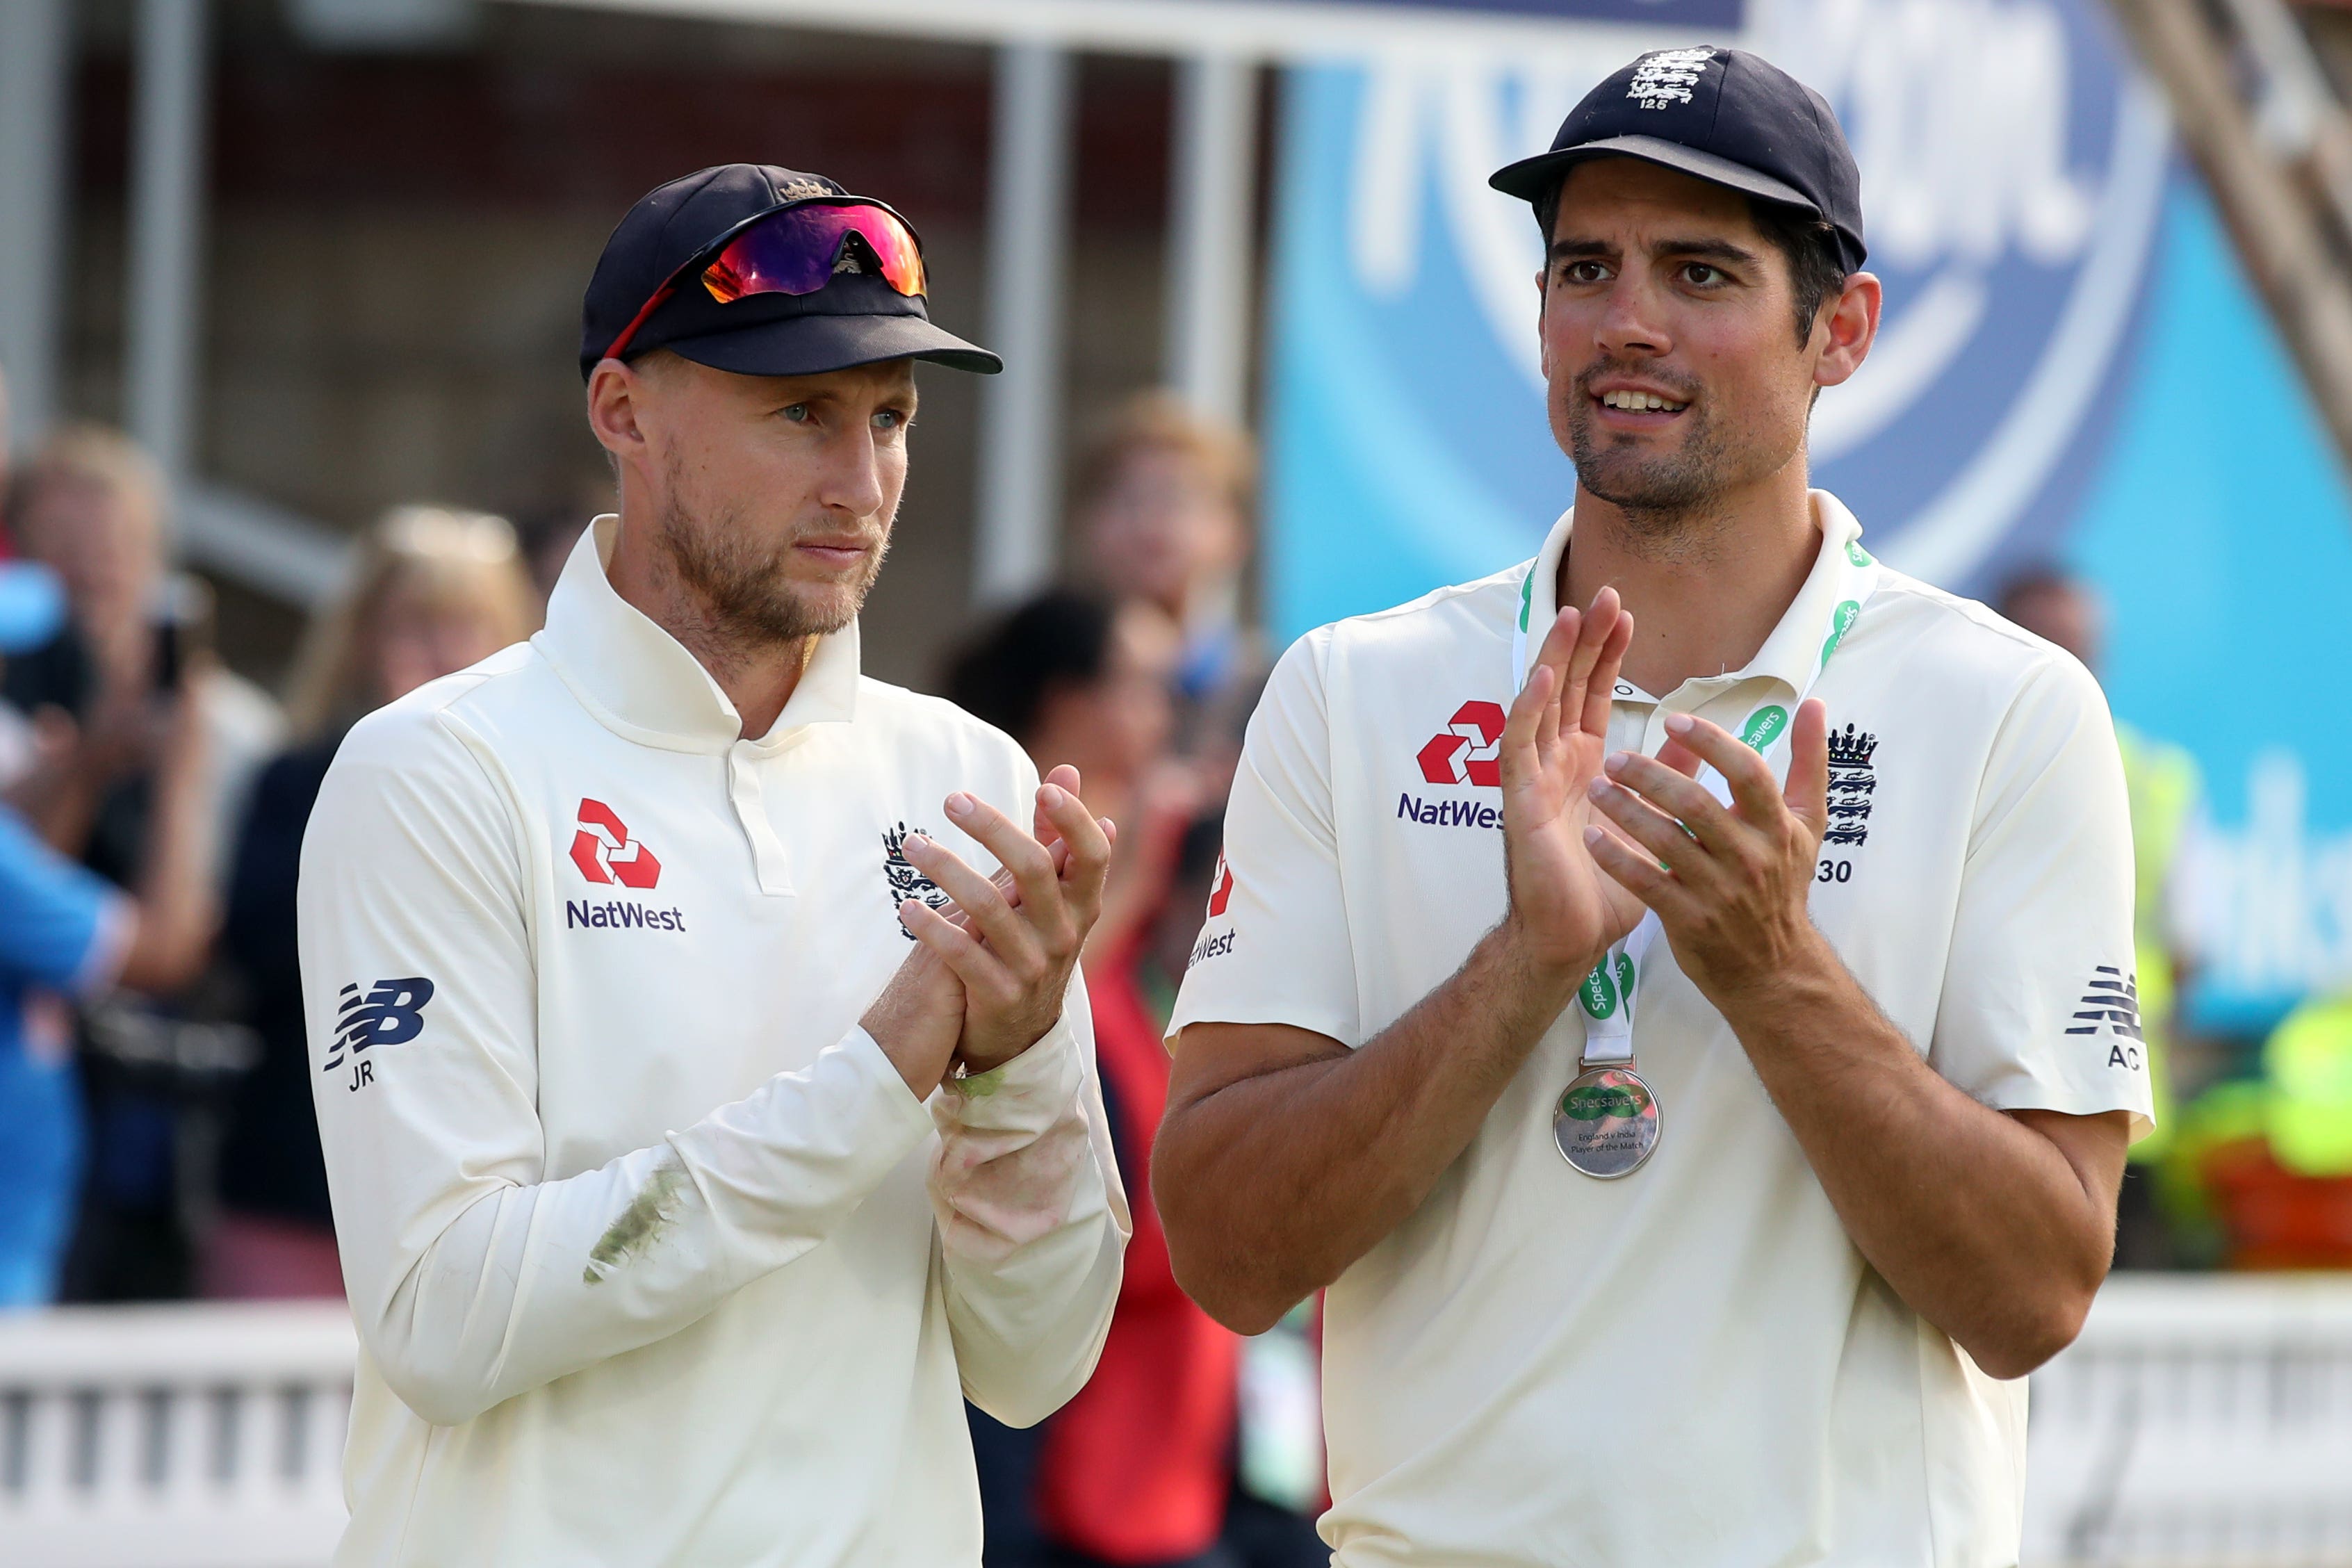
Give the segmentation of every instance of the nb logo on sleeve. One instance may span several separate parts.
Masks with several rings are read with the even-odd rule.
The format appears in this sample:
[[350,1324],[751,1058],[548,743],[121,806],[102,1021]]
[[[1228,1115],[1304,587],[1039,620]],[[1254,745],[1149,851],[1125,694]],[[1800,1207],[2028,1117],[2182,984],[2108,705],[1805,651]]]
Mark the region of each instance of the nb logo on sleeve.
[[343,985],[335,1034],[322,1072],[332,1073],[342,1068],[348,1056],[352,1069],[351,1089],[354,1090],[373,1081],[372,1063],[360,1056],[374,1046],[402,1044],[416,1038],[423,1031],[423,1010],[436,994],[434,983],[421,976],[379,981],[363,993],[357,982]]
[[2139,1017],[2136,976],[2125,974],[2118,967],[2097,965],[2074,1017],[2077,1021],[2063,1031],[2069,1036],[2095,1036],[2105,1030],[2114,1037],[2108,1065],[2137,1069],[2144,1064],[2143,1030]]

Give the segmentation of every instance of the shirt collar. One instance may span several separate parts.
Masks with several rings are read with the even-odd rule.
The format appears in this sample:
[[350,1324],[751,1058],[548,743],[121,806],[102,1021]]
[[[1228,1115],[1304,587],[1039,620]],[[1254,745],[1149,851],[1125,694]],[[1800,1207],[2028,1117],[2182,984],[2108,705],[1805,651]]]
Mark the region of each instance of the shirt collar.
[[[1839,605],[1856,597],[1855,584],[1872,559],[1860,544],[1861,526],[1849,510],[1830,492],[1815,489],[1809,493],[1820,535],[1816,559],[1798,594],[1756,655],[1743,669],[1711,679],[1728,685],[1754,679],[1770,679],[1795,691],[1806,690],[1823,656],[1823,640],[1833,623],[1842,630],[1845,616],[1833,616]],[[1555,522],[1521,587],[1519,628],[1533,645],[1557,616],[1559,569],[1570,547],[1573,520],[1572,507]]]
[[[671,750],[719,752],[737,743],[742,720],[730,699],[696,658],[667,631],[619,595],[606,575],[621,520],[608,513],[597,518],[572,551],[551,597],[545,627],[531,639],[572,692],[604,725],[630,740]],[[781,749],[812,723],[850,721],[855,716],[860,669],[860,633],[856,621],[821,638],[790,700],[770,731],[752,743],[763,749]]]

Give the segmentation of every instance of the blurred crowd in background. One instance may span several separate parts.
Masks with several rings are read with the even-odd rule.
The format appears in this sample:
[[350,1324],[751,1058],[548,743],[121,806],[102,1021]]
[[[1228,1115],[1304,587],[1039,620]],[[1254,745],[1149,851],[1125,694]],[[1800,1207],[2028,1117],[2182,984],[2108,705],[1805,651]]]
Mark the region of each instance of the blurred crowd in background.
[[[530,526],[443,505],[394,507],[367,532],[343,594],[308,627],[282,691],[264,691],[214,656],[209,591],[171,568],[170,499],[157,466],[117,431],[79,424],[58,429],[4,479],[0,534],[0,1304],[339,1297],[342,1286],[312,1103],[300,994],[295,896],[304,825],[341,735],[359,716],[530,635],[591,512],[551,510]],[[971,626],[932,685],[1017,739],[1044,768],[1078,765],[1091,803],[1123,826],[1105,911],[1086,954],[1105,1103],[1137,1221],[1118,1310],[1097,1373],[1074,1403],[1039,1428],[1018,1432],[972,1414],[989,1507],[991,1564],[1171,1563],[1277,1568],[1322,1559],[1309,1521],[1323,1500],[1311,1311],[1250,1342],[1215,1325],[1175,1285],[1146,1177],[1170,1075],[1162,1032],[1218,864],[1219,815],[1267,658],[1245,616],[1257,473],[1250,439],[1150,393],[1118,409],[1079,464],[1075,518],[1079,576]]]

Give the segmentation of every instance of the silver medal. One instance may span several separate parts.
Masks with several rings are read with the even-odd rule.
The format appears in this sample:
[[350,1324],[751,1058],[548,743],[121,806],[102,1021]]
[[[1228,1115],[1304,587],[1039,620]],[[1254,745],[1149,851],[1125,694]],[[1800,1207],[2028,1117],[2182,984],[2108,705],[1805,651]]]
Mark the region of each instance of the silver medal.
[[1654,1094],[1639,1076],[1625,1067],[1600,1067],[1584,1071],[1569,1085],[1557,1106],[1554,1126],[1555,1142],[1570,1166],[1590,1176],[1610,1180],[1626,1175],[1642,1166],[1655,1147],[1660,1134],[1660,1112]]

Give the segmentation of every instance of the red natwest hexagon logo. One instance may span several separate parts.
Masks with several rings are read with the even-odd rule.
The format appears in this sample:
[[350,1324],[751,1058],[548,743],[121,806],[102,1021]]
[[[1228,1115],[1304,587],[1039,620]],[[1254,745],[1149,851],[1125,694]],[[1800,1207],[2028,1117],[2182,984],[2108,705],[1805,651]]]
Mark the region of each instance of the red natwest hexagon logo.
[[1234,877],[1222,850],[1217,858],[1213,882],[1213,889],[1207,908],[1207,916],[1212,919],[1222,917],[1227,912],[1234,886]]
[[578,828],[569,852],[572,861],[589,883],[616,884],[636,889],[651,889],[656,885],[662,867],[653,853],[629,836],[625,824],[605,804],[583,797],[577,810]]
[[1454,712],[1446,730],[1436,735],[1419,751],[1416,757],[1425,780],[1434,784],[1462,784],[1493,787],[1500,786],[1499,745],[1505,724],[1505,710],[1494,701],[1475,700],[1463,703]]

